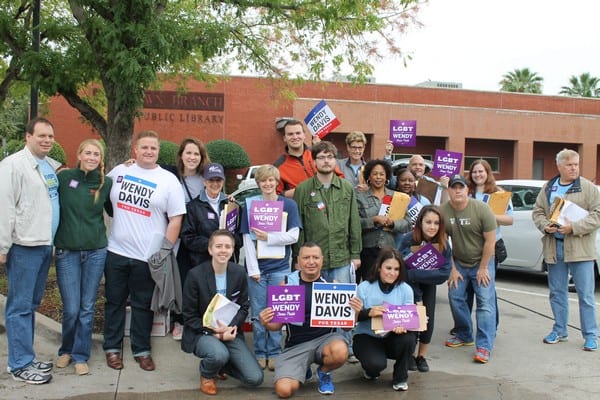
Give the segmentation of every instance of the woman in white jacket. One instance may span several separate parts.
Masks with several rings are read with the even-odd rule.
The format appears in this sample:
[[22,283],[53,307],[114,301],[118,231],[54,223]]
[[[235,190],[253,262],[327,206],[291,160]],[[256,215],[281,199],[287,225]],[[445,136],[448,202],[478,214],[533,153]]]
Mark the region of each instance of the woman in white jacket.
[[[280,179],[279,170],[272,165],[263,165],[256,170],[255,179],[261,191],[260,195],[252,197],[246,199],[245,212],[241,219],[240,231],[243,235],[244,250],[248,279],[255,355],[261,368],[268,368],[274,370],[276,357],[281,351],[281,331],[268,331],[260,324],[259,317],[260,311],[267,307],[267,287],[279,285],[290,271],[291,245],[297,242],[301,226],[297,204],[292,200],[276,194],[276,190]],[[281,224],[280,229],[273,231],[266,227],[259,228],[254,221],[260,215],[280,218]]]

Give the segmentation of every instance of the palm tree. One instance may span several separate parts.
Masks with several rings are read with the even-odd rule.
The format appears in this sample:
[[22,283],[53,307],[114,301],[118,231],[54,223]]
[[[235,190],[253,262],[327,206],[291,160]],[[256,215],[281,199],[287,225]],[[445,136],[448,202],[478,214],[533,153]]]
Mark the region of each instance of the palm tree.
[[581,97],[600,97],[600,79],[592,76],[588,73],[583,73],[579,76],[572,75],[569,81],[571,86],[565,86],[561,87],[559,94],[563,94],[568,96]]
[[527,67],[522,69],[517,69],[504,75],[502,80],[499,82],[501,91],[525,93],[542,93],[542,88],[543,78],[535,72],[531,72]]

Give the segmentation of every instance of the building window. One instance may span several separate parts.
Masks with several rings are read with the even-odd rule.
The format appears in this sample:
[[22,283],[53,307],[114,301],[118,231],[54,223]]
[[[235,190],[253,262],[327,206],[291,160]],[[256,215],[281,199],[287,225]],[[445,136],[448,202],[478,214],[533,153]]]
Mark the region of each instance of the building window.
[[500,159],[499,157],[477,156],[465,156],[465,171],[468,171],[471,165],[474,161],[483,159],[483,160],[487,161],[490,165],[493,173],[500,173]]

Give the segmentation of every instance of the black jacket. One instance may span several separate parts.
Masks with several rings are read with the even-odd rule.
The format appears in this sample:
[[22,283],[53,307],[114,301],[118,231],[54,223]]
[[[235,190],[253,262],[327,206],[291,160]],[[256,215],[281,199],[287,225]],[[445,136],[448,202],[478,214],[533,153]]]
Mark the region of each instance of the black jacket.
[[[196,266],[206,261],[211,259],[208,250],[208,241],[212,233],[219,229],[219,215],[213,209],[209,203],[205,190],[199,196],[192,200],[187,205],[187,212],[183,220],[180,236],[183,246],[188,250],[190,257],[192,266]],[[239,250],[241,248],[242,242],[239,233],[234,233],[236,243],[234,255],[234,260],[238,260]],[[226,195],[221,192],[219,202],[219,214],[223,210],[228,200]]]
[[[183,309],[184,329],[181,347],[184,352],[193,353],[199,335],[213,334],[212,328],[203,326],[203,316],[209,304],[216,293],[216,281],[211,259],[200,265],[195,267],[188,273],[183,292]],[[226,297],[241,306],[229,326],[238,326],[237,336],[243,336],[243,324],[248,314],[249,302],[246,269],[230,261],[227,266],[226,279]]]

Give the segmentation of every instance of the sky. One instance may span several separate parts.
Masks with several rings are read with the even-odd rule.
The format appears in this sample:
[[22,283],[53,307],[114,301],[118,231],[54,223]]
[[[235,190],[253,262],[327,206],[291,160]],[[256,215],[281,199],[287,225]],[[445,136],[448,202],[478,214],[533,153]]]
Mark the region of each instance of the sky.
[[600,14],[600,2],[593,0],[495,0],[430,0],[419,12],[418,20],[424,25],[420,28],[412,28],[402,36],[400,43],[402,50],[412,55],[405,68],[398,58],[386,60],[377,64],[374,73],[377,83],[414,85],[427,80],[462,83],[464,89],[497,91],[503,75],[516,69],[528,68],[544,78],[542,94],[557,95],[562,86],[569,86],[570,76],[587,72],[600,78],[600,24],[597,19]]

